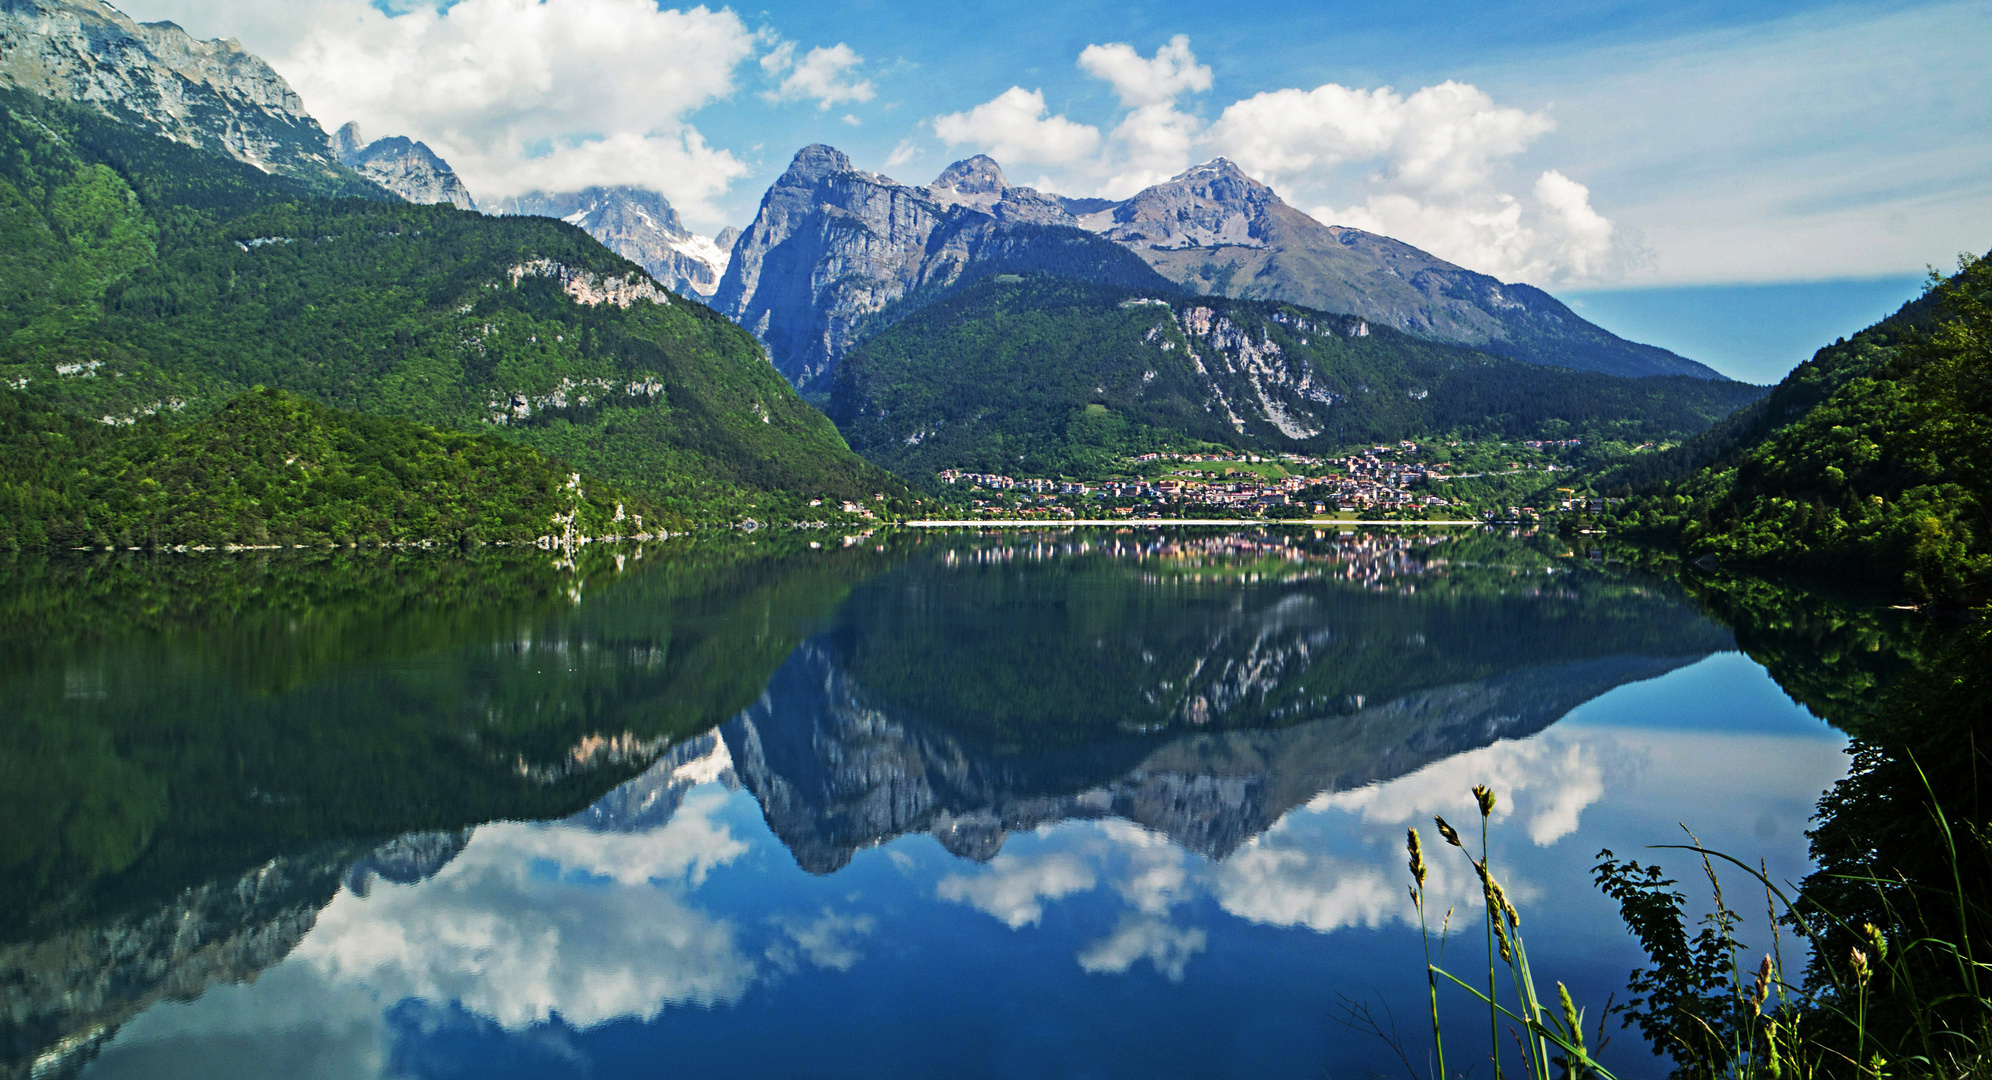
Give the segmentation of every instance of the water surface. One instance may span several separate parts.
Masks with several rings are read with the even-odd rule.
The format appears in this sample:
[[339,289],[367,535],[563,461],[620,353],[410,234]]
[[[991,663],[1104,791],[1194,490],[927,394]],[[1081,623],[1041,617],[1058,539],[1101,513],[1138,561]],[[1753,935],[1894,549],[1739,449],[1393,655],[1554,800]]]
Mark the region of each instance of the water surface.
[[[1406,826],[1477,821],[1470,785],[1495,787],[1491,857],[1524,911],[1534,965],[1598,1011],[1641,957],[1589,877],[1601,848],[1639,856],[1692,830],[1708,845],[1763,858],[1774,877],[1801,877],[1813,803],[1846,769],[1845,736],[1792,699],[1837,701],[1880,661],[1750,613],[1790,605],[1738,589],[1699,592],[1547,539],[1298,531],[831,538],[829,544],[592,550],[576,561],[526,555],[104,558],[14,563],[0,657],[8,820],[0,970],[9,1075],[375,1077],[512,1076],[1071,1077],[1399,1075],[1425,1052],[1422,958],[1402,864]],[[1481,901],[1465,862],[1435,856],[1435,902],[1470,925]],[[1608,1055],[1623,1077],[1665,1072],[1628,1031]],[[1457,1055],[1485,1054],[1483,1022],[1458,1001]],[[1446,960],[1470,972],[1481,944],[1456,934]]]

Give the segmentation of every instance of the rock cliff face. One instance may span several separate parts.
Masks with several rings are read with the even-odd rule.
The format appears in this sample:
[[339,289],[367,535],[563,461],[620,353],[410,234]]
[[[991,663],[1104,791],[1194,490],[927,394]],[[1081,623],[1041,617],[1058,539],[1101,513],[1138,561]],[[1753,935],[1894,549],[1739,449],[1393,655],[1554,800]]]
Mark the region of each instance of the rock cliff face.
[[681,295],[703,300],[712,295],[726,266],[726,250],[739,231],[730,227],[716,241],[689,231],[664,196],[641,187],[589,187],[579,192],[558,193],[534,192],[500,201],[494,208],[498,213],[559,218],[582,228],[608,248],[644,267],[653,277]]
[[[996,161],[981,155],[952,164],[927,187],[910,187],[880,175],[855,171],[843,153],[822,145],[805,148],[765,196],[755,221],[736,245],[714,302],[761,338],[780,370],[801,388],[819,384],[848,350],[885,325],[877,316],[910,295],[973,276],[991,254],[990,239],[1007,228],[1090,232],[1136,254],[1163,278],[1193,293],[1280,300],[1366,319],[1437,341],[1460,344],[1534,363],[1634,376],[1678,374],[1717,379],[1715,371],[1661,349],[1625,341],[1583,320],[1544,291],[1468,271],[1387,237],[1317,223],[1224,159],[1216,159],[1122,201],[1075,199],[1010,185]],[[1095,265],[1042,257],[1016,266],[1101,281]],[[1124,275],[1114,284],[1139,284]]]
[[101,0],[0,0],[0,86],[87,105],[187,144],[221,152],[270,172],[300,176],[342,174],[325,134],[284,79],[233,40],[198,41],[170,22],[140,24]]
[[1056,267],[1071,276],[1137,286],[1167,283],[1076,229],[1063,200],[1009,185],[993,161],[979,157],[952,166],[930,187],[911,187],[877,174],[857,171],[844,154],[826,145],[805,147],[764,197],[755,220],[737,239],[712,303],[759,337],[777,368],[800,389],[822,389],[842,355],[915,298],[935,295],[973,275]]
[[469,191],[448,164],[423,143],[396,136],[365,144],[356,123],[347,123],[333,137],[333,149],[342,163],[409,202],[421,204],[449,204],[465,210],[476,210],[476,203]]

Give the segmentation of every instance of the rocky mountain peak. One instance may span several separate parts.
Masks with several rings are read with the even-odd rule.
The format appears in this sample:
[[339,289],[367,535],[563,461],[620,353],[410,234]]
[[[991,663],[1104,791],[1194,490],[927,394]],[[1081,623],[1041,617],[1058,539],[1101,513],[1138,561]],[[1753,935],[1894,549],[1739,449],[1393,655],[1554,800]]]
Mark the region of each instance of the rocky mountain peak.
[[1145,189],[1113,209],[1111,215],[1102,214],[1081,223],[1103,232],[1107,237],[1137,250],[1148,248],[1165,250],[1225,246],[1264,247],[1269,224],[1266,218],[1272,208],[1284,205],[1273,190],[1248,176],[1232,162],[1221,157],[1187,170],[1166,182]]
[[449,204],[461,209],[476,209],[475,200],[451,167],[425,144],[396,135],[366,144],[356,122],[348,122],[335,133],[330,143],[339,161],[408,202],[423,204]]
[[966,195],[1000,194],[1011,187],[999,164],[987,155],[978,155],[950,164],[929,186],[932,190],[957,192]]
[[334,153],[343,160],[357,155],[367,145],[356,122],[350,121],[338,129],[331,139]]
[[833,147],[823,144],[812,144],[799,150],[779,183],[810,185],[835,174],[853,171],[852,163],[847,155]]

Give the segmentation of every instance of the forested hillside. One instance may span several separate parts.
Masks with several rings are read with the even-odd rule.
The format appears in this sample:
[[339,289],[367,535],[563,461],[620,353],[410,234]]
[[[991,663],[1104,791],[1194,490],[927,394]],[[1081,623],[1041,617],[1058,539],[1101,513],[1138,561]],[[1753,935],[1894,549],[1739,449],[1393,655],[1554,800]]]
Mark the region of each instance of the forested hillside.
[[809,498],[867,498],[895,482],[851,453],[835,429],[772,370],[749,335],[710,310],[667,294],[641,271],[571,226],[543,219],[505,218],[392,202],[355,175],[315,189],[46,98],[0,92],[0,238],[11,256],[0,270],[0,380],[42,402],[107,423],[209,415],[250,386],[265,385],[358,412],[407,418],[444,428],[500,434],[647,497],[684,519],[796,508]]
[[526,541],[545,536],[628,536],[687,523],[648,500],[579,476],[533,449],[495,436],[445,432],[405,419],[357,416],[272,389],[240,394],[213,416],[179,425],[152,418],[126,428],[59,412],[17,391],[0,389],[0,549],[115,545],[121,546]]
[[1825,350],[1787,377],[1757,414],[1740,416],[1722,444],[1701,451],[1710,462],[1673,484],[1649,490],[1627,503],[1615,522],[1624,531],[1675,540],[1691,555],[1821,573],[1900,588],[1921,599],[1965,600],[1984,596],[1992,570],[1992,297],[1992,257],[1966,262],[1958,274],[1884,322]]
[[948,466],[990,471],[1077,472],[1128,453],[1199,441],[1272,451],[1329,450],[1359,442],[1451,433],[1467,437],[1620,439],[1636,442],[1686,437],[1762,394],[1761,387],[1681,376],[1634,379],[1536,366],[1424,340],[1351,316],[1331,315],[1279,302],[1166,296],[1038,276],[1006,275],[986,280],[905,318],[849,355],[838,370],[828,410],[854,448],[871,461],[916,479]]

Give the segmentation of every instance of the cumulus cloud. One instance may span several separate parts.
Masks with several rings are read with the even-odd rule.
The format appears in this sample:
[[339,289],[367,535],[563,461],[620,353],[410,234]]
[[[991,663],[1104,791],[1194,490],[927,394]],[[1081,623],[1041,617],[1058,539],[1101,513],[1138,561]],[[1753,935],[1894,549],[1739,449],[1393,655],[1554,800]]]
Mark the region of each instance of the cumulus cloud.
[[450,161],[477,197],[488,200],[530,189],[625,183],[656,188],[695,217],[713,214],[711,202],[748,168],[728,151],[712,147],[685,119],[691,112],[734,91],[736,69],[757,50],[757,38],[731,10],[660,10],[652,0],[464,0],[440,11],[426,6],[391,14],[359,1],[322,11],[309,32],[273,61],[327,126],[355,119],[370,137],[401,133],[424,140]]
[[1498,743],[1439,761],[1388,783],[1320,796],[1307,806],[1312,810],[1342,809],[1358,813],[1366,824],[1401,825],[1427,821],[1436,813],[1461,824],[1477,819],[1478,811],[1469,790],[1473,785],[1486,784],[1500,794],[1493,818],[1497,823],[1518,814],[1531,841],[1545,847],[1577,831],[1582,812],[1605,795],[1604,770],[1596,750],[1585,741],[1553,732],[1527,740]]
[[1123,104],[1132,107],[1151,106],[1173,102],[1183,93],[1211,89],[1213,71],[1207,66],[1198,64],[1190,48],[1188,36],[1178,34],[1158,50],[1153,58],[1144,58],[1129,44],[1090,45],[1081,52],[1077,65],[1087,73],[1112,85]]
[[784,42],[760,60],[761,67],[771,76],[779,75],[783,78],[777,88],[764,95],[769,101],[815,100],[819,111],[826,111],[835,105],[846,102],[867,102],[875,97],[874,86],[867,80],[851,80],[849,73],[864,62],[846,43],[811,49],[800,62],[794,60],[794,43]]
[[[342,892],[324,911],[293,957],[331,979],[363,985],[381,998],[455,1002],[514,1031],[558,1016],[580,1028],[623,1017],[649,1018],[673,1003],[709,1005],[738,1000],[757,978],[756,965],[739,949],[737,928],[690,905],[684,896],[710,869],[730,863],[747,849],[715,817],[726,793],[703,789],[690,794],[668,824],[644,833],[597,833],[565,824],[500,824],[481,827],[463,852],[432,879],[412,885],[378,887],[365,898]],[[536,870],[551,863],[555,874]]]
[[1072,854],[1056,853],[1044,856],[1027,858],[1003,854],[992,860],[987,870],[976,875],[950,875],[937,883],[937,895],[944,900],[963,903],[996,917],[1015,930],[1041,921],[1044,901],[1093,889],[1098,881],[1092,868]]
[[1078,57],[1080,69],[1112,86],[1125,112],[1109,132],[1048,111],[1042,93],[1015,87],[980,107],[935,119],[935,133],[951,146],[975,146],[1006,163],[1048,166],[1060,191],[1123,198],[1214,156],[1225,156],[1322,221],[1385,233],[1483,273],[1546,284],[1613,278],[1642,260],[1642,245],[1593,207],[1589,188],[1554,169],[1530,174],[1516,163],[1556,124],[1547,113],[1501,104],[1476,86],[1451,80],[1404,95],[1388,87],[1356,88],[1333,84],[1268,91],[1231,103],[1209,123],[1183,104],[1184,97],[1211,89],[1211,70],[1197,62],[1187,37],[1178,35],[1146,58],[1128,44],[1090,45]]
[[1124,915],[1109,936],[1087,946],[1077,956],[1078,965],[1089,974],[1125,974],[1140,960],[1148,960],[1157,972],[1176,982],[1182,982],[1189,960],[1208,946],[1208,933],[1200,928],[1181,928],[1154,916]]
[[403,134],[426,142],[451,163],[478,199],[491,201],[535,188],[571,189],[592,184],[631,184],[659,190],[698,227],[718,223],[717,200],[751,169],[730,151],[713,145],[688,119],[696,110],[735,93],[740,73],[758,56],[776,101],[814,101],[820,110],[873,99],[875,88],[856,74],[862,59],[843,43],[805,51],[750,28],[733,11],[702,6],[663,10],[655,0],[461,0],[445,4],[371,3],[367,0],[303,0],[279,5],[243,0],[127,0],[137,18],[177,20],[198,36],[236,36],[285,75],[328,130],[353,120],[369,138]]
[[1299,849],[1275,847],[1256,840],[1223,862],[1216,873],[1212,891],[1225,911],[1242,918],[1275,926],[1303,926],[1322,932],[1357,926],[1378,927],[1388,920],[1403,918],[1408,905],[1401,885],[1377,867],[1352,863]]
[[1094,127],[1074,122],[1062,116],[1050,116],[1042,92],[1014,86],[997,97],[967,111],[938,116],[932,122],[936,135],[951,147],[970,143],[1000,160],[1052,164],[1075,162],[1094,154],[1100,143],[1100,132]]

